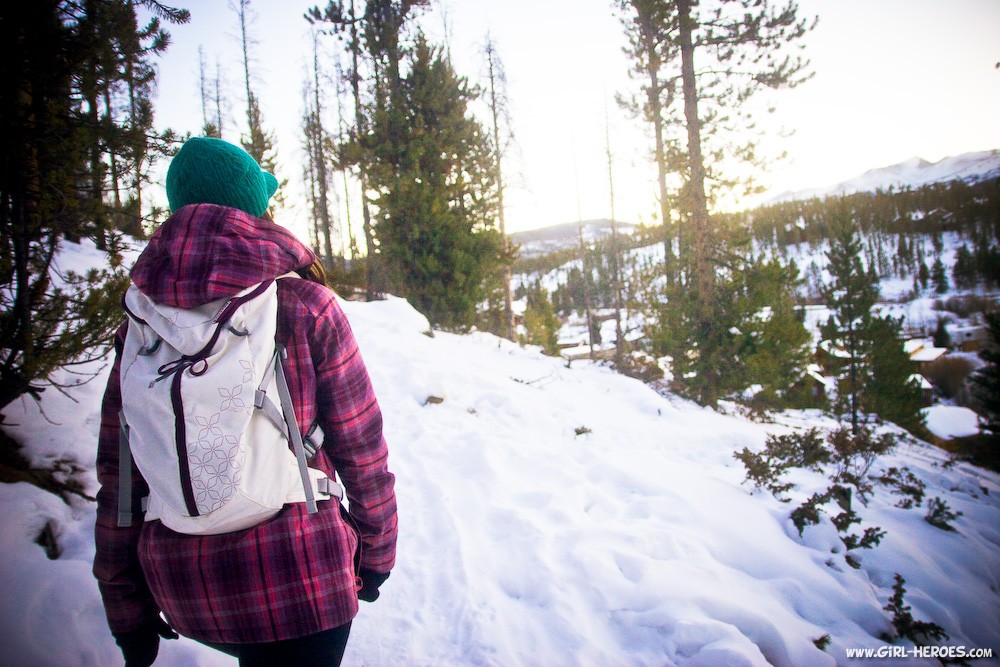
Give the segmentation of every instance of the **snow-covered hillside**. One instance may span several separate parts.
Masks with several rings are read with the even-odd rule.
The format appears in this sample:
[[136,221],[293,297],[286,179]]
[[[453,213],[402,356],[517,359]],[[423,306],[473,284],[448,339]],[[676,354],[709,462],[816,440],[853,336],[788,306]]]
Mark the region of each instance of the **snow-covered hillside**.
[[[856,177],[831,185],[814,187],[798,191],[764,195],[764,204],[774,204],[779,202],[848,194],[858,192],[871,192],[907,186],[914,188],[935,183],[959,180],[972,183],[1000,176],[1000,149],[967,153],[944,158],[934,163],[915,157],[895,165],[871,169]],[[520,257],[530,258],[564,249],[578,247],[578,224],[583,224],[585,241],[589,244],[610,234],[610,220],[592,220],[581,223],[573,222],[513,233],[511,237],[519,247]],[[627,234],[634,232],[635,224],[618,221],[619,232]]]
[[511,238],[518,249],[519,256],[523,258],[531,258],[563,250],[579,248],[581,233],[585,244],[592,245],[597,241],[609,237],[614,229],[619,234],[632,234],[637,226],[631,223],[619,222],[612,223],[611,219],[599,219],[579,222],[566,223],[542,228],[512,233]]
[[[352,633],[345,665],[594,665],[752,665],[803,666],[886,664],[848,658],[847,649],[886,647],[880,636],[893,630],[885,608],[896,572],[906,579],[906,599],[915,618],[940,624],[950,636],[944,645],[1000,651],[1000,477],[964,464],[948,465],[945,453],[912,438],[874,464],[873,473],[905,465],[926,483],[927,498],[939,497],[961,514],[950,533],[925,522],[926,506],[903,510],[885,489],[860,511],[864,527],[879,526],[888,532],[879,547],[854,553],[862,568],[852,568],[829,518],[800,535],[788,517],[792,507],[744,483],[744,469],[732,453],[762,447],[767,435],[832,425],[816,413],[791,413],[770,424],[753,423],[661,395],[646,385],[582,361],[567,369],[565,362],[487,335],[426,334],[427,321],[402,300],[345,304],[383,408],[400,508],[399,561],[378,602],[363,606]],[[0,618],[3,664],[72,667],[122,664],[106,628],[95,581],[91,578],[93,504],[75,498],[71,506],[24,483],[0,486],[3,603]],[[10,406],[4,415],[37,465],[81,466],[88,493],[96,492],[93,464],[102,381],[74,390],[74,401],[53,391],[44,395],[45,420],[30,399]],[[163,642],[158,666],[233,665],[233,660],[186,640]],[[819,474],[793,474],[797,503],[824,487]],[[49,523],[63,554],[50,561],[35,540]],[[890,664],[937,665],[938,660],[910,658]],[[831,641],[822,651],[814,641],[828,634]],[[1000,665],[997,658],[973,664]]]
[[1000,150],[989,150],[969,153],[948,157],[934,163],[915,157],[898,164],[870,170],[854,178],[826,187],[819,187],[793,192],[786,192],[769,199],[767,203],[841,195],[859,192],[873,192],[880,189],[885,190],[891,186],[897,188],[908,186],[915,188],[935,183],[957,180],[976,182],[1000,176]]

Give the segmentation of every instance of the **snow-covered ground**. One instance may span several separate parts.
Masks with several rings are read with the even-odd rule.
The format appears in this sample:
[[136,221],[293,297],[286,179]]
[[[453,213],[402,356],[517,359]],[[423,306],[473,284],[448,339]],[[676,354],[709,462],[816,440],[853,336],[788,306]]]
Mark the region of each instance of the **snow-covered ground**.
[[[879,286],[880,300],[875,308],[879,315],[889,315],[903,321],[903,331],[919,337],[932,335],[940,319],[945,321],[954,341],[959,341],[958,332],[971,328],[980,328],[984,324],[979,312],[965,319],[942,309],[942,304],[953,298],[975,297],[1000,301],[1000,294],[979,287],[967,290],[957,290],[952,286],[943,294],[937,293],[934,287],[915,290],[912,277],[889,276],[880,280]],[[809,267],[815,265],[822,281],[829,282],[831,278],[826,268],[828,247],[824,244],[816,246],[802,243],[785,247],[782,262],[794,261],[803,280]],[[547,273],[519,274],[514,276],[514,286],[539,284],[550,294],[567,283],[571,270],[581,270],[580,260],[572,260]],[[629,250],[625,267],[647,267],[662,264],[664,249],[660,242],[648,246]],[[941,259],[951,286],[951,277],[959,246],[968,244],[956,231],[941,234],[942,242]],[[566,317],[558,334],[561,341],[583,341],[587,338],[585,316],[578,312]],[[824,305],[806,305],[804,309],[804,322],[817,344],[821,338],[819,328],[831,316],[831,311]],[[644,313],[633,308],[623,311],[624,326],[629,333],[629,340],[641,338],[646,321]],[[607,349],[613,347],[615,335],[612,309],[604,313],[601,333],[602,347]],[[654,282],[644,287],[653,299],[658,285]],[[804,296],[807,289],[804,285],[799,291]]]
[[[762,447],[767,435],[832,425],[817,413],[792,413],[766,425],[700,408],[586,362],[566,363],[487,335],[426,334],[427,321],[402,300],[345,304],[385,414],[391,468],[397,476],[400,523],[398,564],[377,603],[362,606],[345,659],[345,665],[562,665],[803,666],[887,664],[847,658],[847,649],[886,647],[881,635],[892,630],[886,606],[895,573],[902,574],[914,618],[940,624],[951,637],[943,645],[1000,650],[1000,476],[963,464],[949,466],[944,452],[910,439],[874,464],[873,471],[905,466],[926,483],[927,498],[939,497],[960,514],[949,533],[925,522],[926,506],[903,510],[884,488],[860,511],[863,527],[878,526],[888,532],[879,547],[854,553],[862,568],[852,568],[829,518],[800,535],[788,517],[792,507],[826,485],[818,473],[796,472],[790,505],[744,483],[744,469],[732,453]],[[69,504],[23,483],[1,486],[0,653],[4,665],[57,667],[121,665],[120,655],[107,629],[92,573],[94,504],[75,498]],[[44,394],[44,418],[30,398],[7,408],[8,431],[26,445],[26,453],[38,465],[80,466],[87,493],[95,493],[94,459],[102,378],[72,391],[74,401],[54,391]],[[158,666],[233,665],[236,661],[184,639],[162,643]],[[36,539],[48,523],[63,553],[50,561]],[[937,665],[937,659],[903,659],[888,664]],[[827,634],[831,640],[823,651],[813,642]],[[975,665],[1000,665],[997,657]]]

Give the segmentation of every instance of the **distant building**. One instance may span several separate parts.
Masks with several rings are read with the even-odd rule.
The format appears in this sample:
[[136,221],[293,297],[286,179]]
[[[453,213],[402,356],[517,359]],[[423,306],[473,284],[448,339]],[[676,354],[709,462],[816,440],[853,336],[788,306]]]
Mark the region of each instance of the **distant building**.
[[979,417],[977,413],[968,408],[955,406],[935,405],[921,410],[926,419],[926,427],[931,435],[931,441],[936,445],[946,448],[956,439],[974,436],[980,432],[979,425]]
[[988,331],[984,325],[966,325],[964,326],[948,326],[947,330],[953,345],[957,348],[965,352],[975,352],[979,351],[988,339]]
[[836,394],[836,389],[837,385],[836,378],[823,375],[823,368],[818,364],[808,364],[805,380],[809,383],[810,394],[813,400],[817,405],[822,403]]
[[906,340],[903,345],[905,352],[909,355],[910,359],[916,363],[921,371],[925,370],[927,366],[948,353],[948,348],[935,347],[932,339],[926,338]]
[[918,374],[912,374],[910,380],[918,383],[920,387],[923,404],[926,406],[932,405],[934,398],[934,387],[929,380],[922,375]]

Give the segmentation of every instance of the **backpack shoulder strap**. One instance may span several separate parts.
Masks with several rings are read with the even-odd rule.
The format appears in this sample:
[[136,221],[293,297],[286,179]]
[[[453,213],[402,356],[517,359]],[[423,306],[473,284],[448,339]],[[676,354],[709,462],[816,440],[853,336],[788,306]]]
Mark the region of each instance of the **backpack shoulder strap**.
[[295,415],[289,388],[283,370],[281,360],[286,355],[284,348],[280,347],[276,350],[275,361],[275,378],[279,397],[288,427],[289,436],[297,462],[299,473],[302,479],[306,498],[307,512],[312,513],[317,512],[317,507],[310,476],[309,476],[305,449]]
[[119,433],[119,468],[118,491],[118,514],[117,527],[130,527],[132,523],[132,459],[128,436],[128,428],[125,418],[124,410],[120,410],[119,415],[120,426]]

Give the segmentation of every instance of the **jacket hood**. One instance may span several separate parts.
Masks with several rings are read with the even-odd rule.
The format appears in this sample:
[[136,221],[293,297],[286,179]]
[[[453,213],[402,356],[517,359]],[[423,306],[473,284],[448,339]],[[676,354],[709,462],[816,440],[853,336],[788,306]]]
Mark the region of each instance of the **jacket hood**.
[[185,309],[197,307],[222,298],[229,298],[255,284],[307,267],[315,261],[316,255],[288,230],[270,221],[255,217],[238,209],[211,204],[193,204],[179,209],[158,228],[131,270],[132,281],[138,289],[156,303]]

